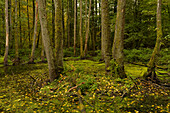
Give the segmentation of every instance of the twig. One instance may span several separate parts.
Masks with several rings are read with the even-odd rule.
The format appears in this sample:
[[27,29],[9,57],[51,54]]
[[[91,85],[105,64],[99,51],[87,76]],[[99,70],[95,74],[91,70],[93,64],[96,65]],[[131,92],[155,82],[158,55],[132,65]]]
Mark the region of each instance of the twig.
[[79,86],[85,83],[83,82],[71,88],[67,91],[67,93],[74,89],[75,89]]

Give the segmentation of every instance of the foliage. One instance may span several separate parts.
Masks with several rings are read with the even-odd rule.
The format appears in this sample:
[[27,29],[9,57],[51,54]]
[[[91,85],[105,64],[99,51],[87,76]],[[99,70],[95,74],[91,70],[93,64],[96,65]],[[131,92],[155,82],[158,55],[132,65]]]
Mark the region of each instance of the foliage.
[[[2,72],[0,71],[1,88],[0,95],[0,111],[3,112],[61,112],[80,112],[79,110],[80,106],[79,102],[79,98],[77,90],[81,88],[81,97],[87,113],[94,112],[157,112],[169,112],[169,105],[168,100],[169,90],[163,89],[154,84],[147,82],[143,82],[139,79],[134,79],[137,77],[142,76],[141,72],[145,71],[146,67],[137,66],[130,64],[126,64],[125,67],[126,73],[128,74],[128,78],[125,79],[115,78],[112,76],[105,76],[105,64],[96,61],[84,60],[77,60],[67,59],[69,60],[64,62],[64,66],[65,70],[58,80],[56,80],[50,84],[45,85],[44,81],[48,78],[48,69],[47,64],[27,64],[20,66],[10,66],[6,68],[6,71]],[[136,82],[138,88],[134,87],[134,82]],[[1,67],[0,70],[4,70]],[[128,89],[132,88],[132,90]]]

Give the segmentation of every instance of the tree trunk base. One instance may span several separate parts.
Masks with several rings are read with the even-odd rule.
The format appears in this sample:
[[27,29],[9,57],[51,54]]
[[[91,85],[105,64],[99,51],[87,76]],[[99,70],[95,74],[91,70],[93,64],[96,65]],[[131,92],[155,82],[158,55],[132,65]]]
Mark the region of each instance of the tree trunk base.
[[145,72],[143,76],[145,80],[154,82],[155,83],[159,84],[160,82],[160,81],[157,76],[155,72],[155,70],[147,70],[149,71]]
[[13,66],[21,64],[20,63],[20,58],[15,58],[13,61]]

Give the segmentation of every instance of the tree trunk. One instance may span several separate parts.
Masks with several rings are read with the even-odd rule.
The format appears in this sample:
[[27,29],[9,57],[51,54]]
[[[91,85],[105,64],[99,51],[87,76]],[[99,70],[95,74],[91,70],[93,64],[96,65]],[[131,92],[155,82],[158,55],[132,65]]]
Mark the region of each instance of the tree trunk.
[[7,66],[8,64],[8,57],[9,43],[9,32],[8,19],[8,0],[5,0],[5,16],[6,30],[6,43],[5,48],[4,61],[4,65]]
[[95,4],[94,0],[92,0],[92,6],[91,11],[92,9],[91,13],[92,11],[92,18],[91,27],[92,27],[91,34],[92,40],[92,44],[93,56],[95,52],[95,21],[94,16],[95,12],[94,14],[94,6],[95,6],[94,2]]
[[[11,0],[9,0],[9,14],[10,12],[9,17],[9,36],[10,40],[9,38],[10,42],[12,42],[13,39],[12,34],[12,26],[13,28],[12,23],[12,9]],[[12,50],[12,43],[10,47]]]
[[37,0],[36,1],[36,5],[35,9],[36,7],[35,12],[35,22],[34,29],[33,42],[32,48],[31,57],[29,63],[34,63],[34,56],[36,45],[37,29],[38,15],[38,4]]
[[18,39],[19,41],[18,36],[18,23],[17,10],[17,2],[18,4],[17,0],[15,0],[15,28],[14,26],[15,30],[15,59],[13,63],[13,65],[18,65],[20,63],[19,54],[19,45],[18,42],[19,44]]
[[70,46],[70,26],[71,24],[69,19],[71,18],[70,13],[70,0],[67,0],[67,17],[68,15],[67,22],[67,39],[68,49]]
[[88,21],[87,27],[86,30],[86,35],[85,44],[84,53],[84,57],[86,57],[87,53],[87,46],[89,35],[89,31],[90,21],[91,7],[92,0],[90,0],[89,8]]
[[83,58],[83,43],[82,30],[82,0],[80,0],[80,31],[79,29],[80,37],[80,58]]
[[56,22],[55,20],[56,24],[56,40],[55,38],[56,42],[55,45],[56,55],[57,65],[58,77],[59,75],[63,70],[63,30],[62,19],[62,15],[61,17],[62,13],[62,0],[54,0],[55,6]]
[[162,0],[157,0],[157,17],[156,15],[157,19],[157,37],[156,42],[152,55],[148,64],[148,68],[146,73],[144,74],[144,78],[147,79],[149,79],[154,82],[158,83],[160,82],[158,78],[157,77],[156,73],[155,72],[155,67],[157,66],[155,66],[158,61],[158,57],[160,49],[162,36],[162,32],[161,17],[161,4]]
[[76,56],[76,43],[77,29],[77,0],[74,0],[74,56]]
[[[67,42],[65,40],[65,28],[64,15],[64,1],[62,0],[62,19],[63,31],[63,43]],[[64,48],[64,43],[63,46]],[[65,45],[65,47],[66,47],[66,46]]]
[[118,65],[117,69],[117,73],[120,78],[125,78],[128,76],[125,74],[124,67],[124,56],[123,52],[124,46],[123,47],[124,34],[125,18],[125,6],[126,0],[118,0],[118,5],[116,21],[115,30],[114,39],[112,51],[112,55]]
[[48,63],[48,65],[50,80],[51,82],[55,80],[56,78],[60,78],[59,77],[56,73],[57,73],[57,70],[55,64],[55,60],[51,45],[51,42],[49,36],[48,29],[47,16],[45,0],[38,0],[38,4],[39,16],[41,26],[42,38],[44,46],[47,59]]
[[31,38],[30,40],[31,37],[30,32],[30,28],[29,15],[29,4],[28,0],[27,1],[27,17],[28,29],[28,36],[29,42],[28,47],[31,48],[30,45],[31,47]]
[[108,0],[102,0],[101,3],[102,19],[102,33],[103,49],[104,53],[105,67],[106,72],[109,72],[110,71],[109,67],[110,65],[110,52],[111,48],[110,41],[111,34],[110,23],[109,8],[109,4]]
[[22,49],[22,31],[21,18],[21,0],[19,0],[19,27],[20,31],[19,29],[20,35],[20,46]]
[[55,9],[54,0],[52,0],[52,40],[53,44],[52,42],[53,47],[55,47]]

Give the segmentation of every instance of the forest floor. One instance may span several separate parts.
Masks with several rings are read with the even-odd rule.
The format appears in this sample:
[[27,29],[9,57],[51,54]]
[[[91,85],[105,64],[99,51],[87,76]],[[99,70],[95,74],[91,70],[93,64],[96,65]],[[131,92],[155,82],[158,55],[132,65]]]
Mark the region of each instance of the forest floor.
[[[60,75],[61,77],[50,84],[44,82],[48,77],[48,70],[47,63],[27,64],[16,66],[12,66],[2,67],[0,63],[0,82],[1,80],[0,89],[0,112],[26,112],[31,113],[42,112],[40,113],[46,112],[67,113],[81,112],[80,110],[84,109],[88,113],[92,112],[99,113],[103,112],[106,113],[117,113],[130,112],[134,113],[145,112],[162,112],[166,113],[170,112],[170,106],[169,99],[170,91],[168,87],[161,86],[157,84],[147,81],[141,78],[147,67],[126,63],[125,66],[126,73],[128,77],[124,79],[117,78],[112,75],[105,75],[105,68],[104,63],[90,60],[81,60],[66,58],[64,62],[64,72]],[[158,75],[159,78],[166,83],[170,81],[169,75]],[[167,73],[167,71],[161,70],[157,70],[163,73]]]

